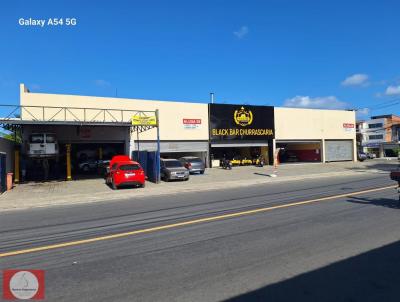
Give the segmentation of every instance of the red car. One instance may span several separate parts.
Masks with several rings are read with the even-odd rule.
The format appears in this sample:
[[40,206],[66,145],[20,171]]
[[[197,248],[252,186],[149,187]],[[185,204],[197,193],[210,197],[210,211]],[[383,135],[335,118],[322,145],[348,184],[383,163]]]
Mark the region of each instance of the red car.
[[109,170],[106,179],[106,183],[110,185],[114,190],[119,188],[123,186],[136,186],[145,187],[145,173],[140,164],[136,162],[131,160],[128,156],[115,156],[110,162]]

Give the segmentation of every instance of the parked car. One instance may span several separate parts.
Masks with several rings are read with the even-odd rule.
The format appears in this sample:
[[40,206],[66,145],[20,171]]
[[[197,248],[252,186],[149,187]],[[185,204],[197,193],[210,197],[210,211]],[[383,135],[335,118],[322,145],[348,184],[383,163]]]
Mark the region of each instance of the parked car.
[[376,154],[374,153],[366,153],[366,155],[368,159],[372,159],[376,158]]
[[179,160],[175,159],[161,159],[160,163],[161,165],[161,177],[164,181],[177,180],[188,180],[189,178],[189,170],[185,168],[181,162]]
[[296,154],[293,153],[289,151],[287,153],[286,151],[285,161],[288,162],[298,162],[299,160]]
[[[80,150],[76,152],[76,157],[80,163],[81,162],[86,161],[92,158],[98,158],[99,148],[90,148],[86,149]],[[117,149],[112,146],[108,147],[107,145],[106,147],[102,147],[103,158],[110,158],[116,154],[116,150]]]
[[32,133],[29,139],[29,143],[27,153],[29,157],[54,157],[59,153],[58,145],[55,134],[51,133]]
[[363,152],[359,151],[358,154],[358,159],[359,161],[363,161],[367,159],[367,155]]
[[106,181],[107,184],[111,185],[112,189],[117,189],[123,186],[136,186],[145,187],[145,173],[140,164],[136,162],[131,160],[128,156],[116,156],[110,161],[110,165],[107,172]]
[[188,169],[190,174],[199,172],[200,174],[204,174],[205,169],[205,165],[203,161],[200,158],[192,156],[187,156],[179,159],[186,169]]
[[105,171],[106,167],[109,166],[110,160],[103,160],[89,159],[86,161],[80,162],[78,165],[79,170],[83,171],[84,172],[96,171],[96,170],[100,173],[103,171]]

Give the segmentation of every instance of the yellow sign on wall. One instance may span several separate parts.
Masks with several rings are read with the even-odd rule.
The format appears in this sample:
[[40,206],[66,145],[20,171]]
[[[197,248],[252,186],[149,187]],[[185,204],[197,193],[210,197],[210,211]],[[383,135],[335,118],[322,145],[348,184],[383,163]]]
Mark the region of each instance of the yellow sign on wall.
[[157,126],[157,121],[156,116],[143,116],[135,115],[137,116],[132,116],[132,125],[135,126]]

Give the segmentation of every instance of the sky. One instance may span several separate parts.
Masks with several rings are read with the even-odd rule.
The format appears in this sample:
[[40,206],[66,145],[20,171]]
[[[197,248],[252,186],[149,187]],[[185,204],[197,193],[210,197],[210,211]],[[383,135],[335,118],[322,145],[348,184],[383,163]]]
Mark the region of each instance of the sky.
[[[169,0],[159,1],[78,1],[74,0],[46,1],[0,1],[0,104],[19,104],[19,83],[25,83],[31,92],[86,95],[197,102],[209,103],[209,92],[215,92],[215,103],[227,103],[335,109],[355,109],[359,119],[365,119],[372,115],[389,114],[400,114],[400,45],[398,19],[400,1],[394,0],[333,1],[309,0],[220,1]],[[48,25],[48,18],[63,18],[63,26]],[[46,26],[24,25],[30,20],[45,20]],[[66,25],[66,18],[76,19],[76,25]]]

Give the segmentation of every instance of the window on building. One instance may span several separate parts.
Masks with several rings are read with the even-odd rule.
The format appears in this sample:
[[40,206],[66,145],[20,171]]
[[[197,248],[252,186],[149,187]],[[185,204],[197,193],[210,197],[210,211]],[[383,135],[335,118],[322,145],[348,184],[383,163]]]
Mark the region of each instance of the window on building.
[[376,123],[374,124],[370,124],[369,123],[368,128],[382,128],[383,127],[383,123]]
[[383,135],[369,135],[369,140],[372,140],[383,139]]

